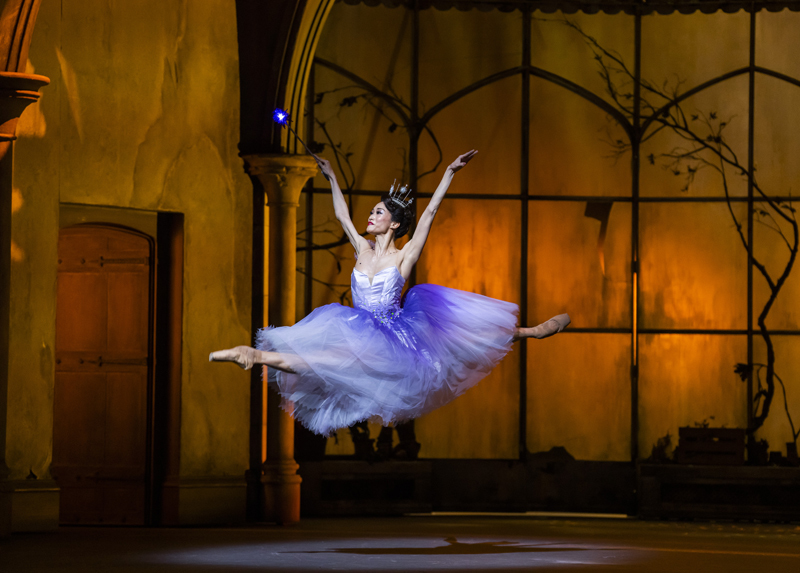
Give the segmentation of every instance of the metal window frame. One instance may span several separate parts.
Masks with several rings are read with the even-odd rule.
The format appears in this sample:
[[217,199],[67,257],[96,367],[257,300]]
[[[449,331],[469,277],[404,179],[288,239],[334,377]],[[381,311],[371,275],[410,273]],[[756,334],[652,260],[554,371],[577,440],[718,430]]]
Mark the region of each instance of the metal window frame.
[[[453,93],[421,115],[419,110],[420,2],[408,2],[404,9],[412,11],[412,37],[411,96],[408,112],[391,96],[352,72],[321,58],[315,58],[311,72],[306,109],[308,116],[306,137],[314,141],[314,79],[317,66],[324,66],[380,98],[404,119],[409,137],[409,182],[415,189],[418,175],[418,143],[428,121],[451,104],[478,89],[507,77],[521,76],[521,139],[520,194],[449,193],[448,200],[484,200],[519,201],[521,214],[520,253],[520,319],[527,322],[529,205],[538,201],[581,202],[622,202],[631,204],[631,246],[630,279],[631,287],[631,328],[571,328],[560,336],[576,333],[597,333],[628,334],[631,338],[630,393],[631,398],[630,439],[630,461],[635,464],[639,458],[639,336],[657,334],[710,335],[738,335],[747,337],[747,361],[753,364],[753,341],[755,334],[753,320],[753,261],[749,253],[747,264],[747,325],[745,329],[669,329],[645,328],[639,325],[639,265],[640,205],[644,203],[714,203],[727,201],[725,197],[641,197],[639,184],[640,168],[639,141],[651,120],[641,121],[641,93],[642,17],[646,11],[637,8],[634,14],[634,114],[632,123],[608,102],[574,82],[532,65],[531,23],[536,3],[519,3],[517,9],[522,13],[522,60],[519,66],[493,74]],[[628,134],[632,143],[631,166],[631,194],[627,196],[576,196],[531,194],[529,190],[531,86],[531,76],[554,83],[592,103],[613,117]],[[755,74],[767,75],[800,87],[800,80],[755,64],[756,15],[759,10],[770,7],[768,2],[750,2],[749,65],[709,80],[683,93],[677,103],[723,81],[742,75],[748,75],[748,164],[751,174],[754,163],[755,95]],[[526,344],[519,348],[519,460],[524,461],[527,455],[527,361]],[[753,245],[753,205],[758,202],[750,177],[746,196],[732,197],[731,202],[748,204],[748,242]],[[328,189],[315,187],[311,180],[304,190],[306,221],[313,221],[315,194],[330,194]],[[310,271],[305,273],[304,313],[311,313],[313,281]],[[747,422],[749,428],[752,422],[753,386],[751,378],[747,386]],[[359,189],[351,191],[352,196],[380,196],[386,191]],[[305,248],[305,269],[313,269],[313,249]],[[774,335],[800,336],[799,330],[771,330]],[[312,224],[305,231],[308,246],[312,243]],[[433,193],[418,193],[419,198],[430,198]],[[792,197],[777,197],[786,200]]]

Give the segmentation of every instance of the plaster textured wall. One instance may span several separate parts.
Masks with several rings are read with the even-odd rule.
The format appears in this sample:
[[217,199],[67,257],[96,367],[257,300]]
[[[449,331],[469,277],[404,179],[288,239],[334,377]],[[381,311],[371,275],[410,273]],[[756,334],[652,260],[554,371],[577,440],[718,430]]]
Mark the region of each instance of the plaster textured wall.
[[237,369],[207,363],[209,350],[250,341],[250,277],[251,185],[236,151],[239,138],[238,56],[234,4],[228,1],[144,0],[117,2],[109,0],[63,0],[43,3],[32,46],[29,66],[53,80],[39,104],[25,112],[16,149],[15,200],[13,219],[12,327],[9,403],[8,458],[13,480],[25,477],[29,471],[46,478],[52,451],[52,415],[59,202],[176,212],[185,214],[181,476],[242,475],[247,463],[248,376]]

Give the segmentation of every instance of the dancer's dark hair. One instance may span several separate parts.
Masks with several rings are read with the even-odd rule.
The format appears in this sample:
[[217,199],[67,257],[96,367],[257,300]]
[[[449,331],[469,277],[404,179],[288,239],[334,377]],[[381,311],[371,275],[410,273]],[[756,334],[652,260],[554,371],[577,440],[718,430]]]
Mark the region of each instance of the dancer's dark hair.
[[380,198],[390,213],[392,221],[401,224],[394,231],[394,238],[399,239],[407,233],[411,224],[415,219],[416,214],[414,202],[404,207],[394,202],[388,193]]

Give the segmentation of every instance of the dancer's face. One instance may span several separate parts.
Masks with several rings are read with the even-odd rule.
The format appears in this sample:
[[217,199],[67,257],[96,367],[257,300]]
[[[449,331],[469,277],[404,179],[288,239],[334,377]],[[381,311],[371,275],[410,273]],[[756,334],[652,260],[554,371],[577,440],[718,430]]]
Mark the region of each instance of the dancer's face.
[[385,234],[390,229],[396,229],[400,224],[392,221],[391,213],[385,206],[384,202],[380,202],[371,210],[367,225],[367,232],[376,235]]

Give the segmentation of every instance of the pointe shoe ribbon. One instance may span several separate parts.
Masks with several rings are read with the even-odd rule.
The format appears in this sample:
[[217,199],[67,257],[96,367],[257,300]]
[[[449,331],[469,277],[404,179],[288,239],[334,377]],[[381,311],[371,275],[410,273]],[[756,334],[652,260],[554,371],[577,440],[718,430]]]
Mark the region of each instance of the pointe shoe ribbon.
[[568,314],[564,313],[556,316],[541,324],[533,328],[533,337],[539,339],[547,338],[562,331],[570,324],[571,320]]
[[234,362],[244,370],[250,370],[256,362],[256,349],[245,346],[238,346],[234,348],[212,352],[209,356],[209,361],[230,362]]

